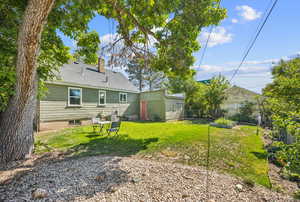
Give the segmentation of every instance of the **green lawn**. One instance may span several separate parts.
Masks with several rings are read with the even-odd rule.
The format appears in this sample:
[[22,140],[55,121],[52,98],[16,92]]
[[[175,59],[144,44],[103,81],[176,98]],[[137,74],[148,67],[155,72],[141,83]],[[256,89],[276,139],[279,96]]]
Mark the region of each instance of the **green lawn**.
[[[66,129],[59,132],[39,135],[36,138],[36,152],[41,153],[53,150],[67,151],[73,156],[98,155],[114,155],[123,156],[136,155],[140,157],[149,157],[159,160],[168,160],[185,164],[205,166],[206,162],[207,140],[208,125],[202,124],[194,124],[190,122],[149,123],[134,122],[123,122],[119,137],[113,137],[101,136],[94,133],[91,126],[85,126]],[[210,127],[211,137],[211,167],[220,171],[232,174],[268,187],[270,187],[269,179],[267,174],[268,166],[266,155],[261,137],[256,134],[256,127],[248,126],[242,126],[237,129],[225,129]]]

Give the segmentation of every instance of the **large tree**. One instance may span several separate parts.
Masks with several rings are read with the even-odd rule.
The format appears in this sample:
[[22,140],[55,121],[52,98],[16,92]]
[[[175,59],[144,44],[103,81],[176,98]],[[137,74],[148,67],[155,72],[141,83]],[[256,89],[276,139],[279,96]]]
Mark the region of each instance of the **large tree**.
[[[280,61],[279,64],[274,67],[272,71],[273,78],[273,82],[265,87],[263,90],[263,94],[267,103],[268,108],[271,112],[271,116],[273,121],[273,126],[280,128],[287,128],[292,134],[296,134],[296,132],[300,126],[300,63],[300,58],[296,58],[288,61]],[[300,135],[299,131],[297,135]]]
[[129,80],[136,86],[138,87],[140,91],[147,90],[151,91],[152,90],[159,89],[163,87],[165,79],[165,76],[163,72],[154,70],[146,66],[143,58],[134,58],[134,59],[130,61],[125,70],[128,75]]
[[[217,8],[218,0],[162,0],[158,1],[122,0],[14,0],[2,0],[0,4],[0,32],[2,49],[8,49],[6,54],[2,55],[5,64],[4,68],[13,74],[1,73],[0,77],[5,79],[4,85],[8,88],[9,93],[0,91],[5,106],[0,116],[0,163],[21,159],[31,154],[33,147],[33,120],[35,112],[38,72],[41,63],[41,75],[51,74],[51,67],[59,57],[66,58],[67,53],[60,51],[59,46],[63,44],[57,34],[58,30],[73,39],[77,39],[80,34],[88,32],[88,22],[98,14],[116,20],[118,24],[117,32],[127,48],[136,56],[143,55],[144,51],[138,44],[144,43],[150,39],[154,42],[155,55],[149,64],[151,68],[166,72],[174,72],[178,74],[186,74],[194,61],[193,52],[200,49],[197,38],[202,28],[212,24],[218,24],[226,15],[225,9]],[[42,48],[44,42],[50,46],[49,50]],[[52,48],[51,37],[56,40]],[[46,51],[48,51],[50,59],[47,56]],[[1,49],[1,53],[6,52]]]

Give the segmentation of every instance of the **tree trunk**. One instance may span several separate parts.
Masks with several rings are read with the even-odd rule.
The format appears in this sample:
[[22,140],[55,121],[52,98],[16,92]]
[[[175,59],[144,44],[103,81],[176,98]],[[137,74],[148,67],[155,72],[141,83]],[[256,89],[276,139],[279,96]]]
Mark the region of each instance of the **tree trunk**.
[[29,0],[23,16],[23,21],[18,34],[18,52],[16,68],[16,74],[17,80],[15,88],[15,94],[12,98],[5,112],[2,113],[0,119],[0,164],[15,160],[23,159],[31,155],[33,148],[33,121],[36,109],[37,89],[37,59],[40,45],[41,35],[48,16],[54,4],[55,0]]

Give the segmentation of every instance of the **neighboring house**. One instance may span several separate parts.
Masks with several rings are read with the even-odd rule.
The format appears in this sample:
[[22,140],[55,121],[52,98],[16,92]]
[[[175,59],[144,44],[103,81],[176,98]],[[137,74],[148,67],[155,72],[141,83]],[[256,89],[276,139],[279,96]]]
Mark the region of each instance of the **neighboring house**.
[[228,99],[222,104],[221,108],[227,111],[227,116],[231,116],[239,112],[239,109],[242,103],[246,101],[252,102],[256,104],[255,106],[255,110],[254,114],[256,115],[260,114],[259,113],[257,102],[257,98],[260,94],[254,92],[244,88],[236,86],[233,86],[227,90]]
[[183,94],[168,94],[166,90],[155,90],[157,91],[152,91],[142,92],[140,95],[140,100],[141,104],[140,109],[140,116],[141,120],[154,120],[158,121],[161,120],[165,121],[182,119],[184,115],[184,99],[185,99]]
[[119,116],[124,116],[132,120],[136,120],[139,119],[140,109],[140,94],[137,88],[121,73],[105,69],[104,64],[104,60],[99,59],[98,65],[96,66],[75,62],[70,64],[66,64],[62,66],[57,76],[57,80],[45,82],[48,89],[47,95],[40,100],[40,107],[39,111],[40,123],[63,121],[65,123],[71,122],[77,120],[88,120],[101,114],[103,116],[108,116],[112,114],[116,114]]

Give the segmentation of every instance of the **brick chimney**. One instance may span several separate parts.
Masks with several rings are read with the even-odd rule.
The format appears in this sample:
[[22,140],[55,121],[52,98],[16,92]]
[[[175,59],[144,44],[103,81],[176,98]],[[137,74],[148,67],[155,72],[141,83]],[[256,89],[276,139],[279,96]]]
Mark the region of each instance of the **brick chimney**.
[[104,59],[99,57],[98,59],[98,63],[97,68],[98,66],[98,71],[101,73],[105,73],[105,63]]

